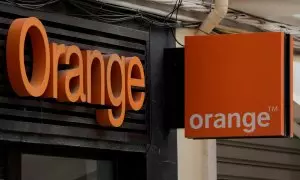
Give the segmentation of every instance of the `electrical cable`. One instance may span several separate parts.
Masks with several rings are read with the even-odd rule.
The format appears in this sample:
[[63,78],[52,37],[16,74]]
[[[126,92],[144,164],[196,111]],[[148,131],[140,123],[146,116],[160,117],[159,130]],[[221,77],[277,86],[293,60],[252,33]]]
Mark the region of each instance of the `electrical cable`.
[[[175,19],[177,22],[178,18],[178,13],[180,8],[182,4],[182,1],[184,0],[178,0],[180,1],[176,1],[177,7],[176,4],[174,8],[176,12]],[[171,27],[171,32],[174,39],[177,43],[178,44],[183,47],[184,47],[183,43],[179,42],[176,37],[176,35],[173,29]],[[172,11],[171,16],[172,17],[174,12],[175,11]]]
[[10,0],[5,0],[7,3],[15,5],[19,7],[30,9],[38,9],[48,5],[56,3],[60,1],[61,0],[53,0],[39,1],[35,0],[29,1],[28,0],[26,1],[16,0],[18,1]]
[[90,15],[92,17],[100,21],[106,22],[109,23],[116,23],[128,21],[133,20],[135,17],[131,15],[121,14],[111,14],[107,13],[103,14],[95,14],[94,12],[95,10],[99,11],[99,8],[95,8],[89,4],[87,4],[87,3],[74,0],[68,0],[69,3],[78,9],[85,13]]
[[[132,15],[127,15],[123,13],[118,13],[113,16],[113,18],[107,14],[103,16],[103,15],[95,13],[95,10],[99,11],[99,9],[103,10],[102,6],[105,4],[101,3],[101,8],[93,6],[89,3],[83,2],[84,1],[72,0],[68,0],[73,6],[96,19],[100,21],[103,21],[109,23],[115,23],[133,20],[133,19],[137,20],[141,20],[145,23],[161,27],[166,27],[171,29],[171,32],[172,36],[175,40],[180,46],[183,46],[183,44],[179,42],[176,38],[176,36],[172,28],[183,27],[187,26],[192,27],[196,27],[201,23],[188,23],[186,22],[181,24],[181,26],[179,25],[178,20],[178,16],[179,10],[182,4],[183,0],[176,0],[176,2],[173,7],[173,8],[170,13],[169,13],[164,17],[159,17],[164,20],[163,21],[163,22],[145,15],[145,14],[139,11],[135,12],[137,13]],[[173,17],[174,13],[176,13],[175,18],[175,20],[171,20],[172,16]]]
[[180,0],[176,0],[173,10],[168,14],[167,15],[165,18],[165,22],[166,20],[170,20],[172,18],[173,14],[179,7],[176,5],[178,4]]
[[235,14],[238,15],[246,15],[250,17],[255,18],[256,20],[264,22],[265,21],[274,23],[278,23],[278,22],[273,20],[257,16],[250,13],[249,13],[242,11],[232,8],[227,8],[230,10]]
[[[135,12],[135,14],[127,14],[128,19],[126,17],[126,20],[131,20],[133,19],[137,20],[141,20],[146,23],[155,25],[161,27],[173,28],[182,27],[190,27],[190,28],[194,27],[199,23],[192,22],[194,23],[188,22],[182,22],[178,23],[177,21],[171,19],[174,13],[177,9],[179,0],[177,0],[177,4],[175,5],[173,9],[168,15],[164,17],[147,13],[145,12],[138,11],[134,11],[131,9],[125,8],[123,9],[129,10]],[[75,0],[68,0],[69,2],[77,4],[80,3],[80,8],[86,10],[85,13],[88,13],[86,12],[87,10],[89,14],[94,17],[98,17],[97,16],[94,12],[95,8],[99,11],[99,6],[93,6],[89,3],[81,1]],[[106,4],[101,2],[97,2],[96,4],[100,4],[102,6],[113,7],[117,7],[114,5]],[[116,21],[109,21],[109,23],[122,21],[124,19],[119,19]],[[97,18],[107,23],[106,19],[100,18],[102,19]],[[119,10],[118,12],[113,13],[118,14]],[[122,13],[122,15],[127,15],[123,13]],[[100,9],[103,10],[104,8],[101,9],[101,6]],[[87,6],[85,5],[90,4]]]
[[[77,9],[83,13],[81,14],[66,14],[69,15],[73,15],[85,17],[90,17],[102,22],[111,23],[118,23],[133,20],[140,20],[148,24],[152,24],[156,26],[170,28],[174,28],[183,27],[192,28],[197,26],[198,22],[188,22],[180,21],[172,19],[175,12],[179,13],[178,12],[180,6],[177,5],[182,4],[182,0],[176,0],[176,4],[174,6],[173,10],[165,16],[161,16],[152,14],[145,12],[124,7],[120,7],[115,5],[110,4],[101,2],[102,1],[88,0],[83,1],[81,0],[66,0],[60,2],[66,2],[72,5]],[[38,10],[43,7],[49,5],[59,2],[61,0],[30,0],[32,1],[26,0],[1,0],[9,3],[19,7]],[[125,12],[110,10],[110,8],[120,8],[130,12]]]
[[173,29],[171,29],[171,32],[173,37],[177,44],[178,44],[183,47],[185,46],[180,42],[177,40],[175,33]]

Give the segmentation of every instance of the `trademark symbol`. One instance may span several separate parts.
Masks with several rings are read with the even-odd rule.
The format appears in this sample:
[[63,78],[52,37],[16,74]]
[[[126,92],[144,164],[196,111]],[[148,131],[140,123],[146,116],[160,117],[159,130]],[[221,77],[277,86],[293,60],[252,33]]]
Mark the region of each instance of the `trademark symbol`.
[[278,112],[279,111],[279,107],[277,106],[268,106],[269,113],[270,112]]

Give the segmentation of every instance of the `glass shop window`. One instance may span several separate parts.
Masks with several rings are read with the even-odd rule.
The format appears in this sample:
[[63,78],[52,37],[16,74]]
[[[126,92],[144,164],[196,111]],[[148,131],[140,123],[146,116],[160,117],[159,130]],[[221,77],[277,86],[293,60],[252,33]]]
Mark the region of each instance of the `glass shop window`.
[[22,154],[22,180],[114,180],[113,173],[113,162],[108,160],[95,160],[83,159],[69,158],[49,156],[36,155],[26,154]]

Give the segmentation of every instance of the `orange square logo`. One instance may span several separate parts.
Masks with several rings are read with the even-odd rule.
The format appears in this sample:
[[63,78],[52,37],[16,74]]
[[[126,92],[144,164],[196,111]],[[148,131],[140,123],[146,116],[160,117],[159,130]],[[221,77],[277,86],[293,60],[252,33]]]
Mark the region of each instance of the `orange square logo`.
[[226,35],[215,35],[186,37],[185,42],[185,132],[186,138],[212,138],[245,137],[279,137],[292,135],[292,99],[291,95],[292,87],[292,41],[290,36],[279,32],[269,32],[265,33],[257,33]]

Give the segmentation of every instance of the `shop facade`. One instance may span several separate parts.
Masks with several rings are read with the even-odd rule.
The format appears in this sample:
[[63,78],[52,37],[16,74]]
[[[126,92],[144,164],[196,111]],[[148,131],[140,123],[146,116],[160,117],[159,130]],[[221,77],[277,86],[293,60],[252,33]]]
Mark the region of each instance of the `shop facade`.
[[[100,22],[94,20],[70,16],[64,14],[72,14],[72,7],[66,6],[57,8],[55,14],[46,8],[42,10],[29,10],[9,4],[0,4],[1,44],[1,78],[0,123],[0,180],[68,179],[72,180],[79,179],[91,180],[152,179],[158,180],[169,179],[177,179],[177,139],[176,134],[165,130],[163,123],[163,96],[162,92],[163,86],[163,48],[175,46],[174,40],[169,30],[163,28],[144,26],[136,22],[125,22],[118,25]],[[129,57],[138,57],[142,62],[145,74],[145,88],[132,89],[136,92],[142,92],[146,94],[143,107],[138,111],[127,111],[123,125],[119,127],[102,127],[96,121],[96,109],[108,108],[79,103],[61,103],[52,99],[25,97],[18,97],[11,87],[6,68],[7,64],[6,43],[8,30],[14,19],[35,17],[41,21],[45,28],[50,42],[68,46],[75,45],[82,50],[99,50],[103,55],[114,54]],[[27,74],[30,78],[35,67],[32,61],[31,42],[27,34],[25,44],[25,63]],[[59,70],[65,70],[69,67],[59,66]]]

